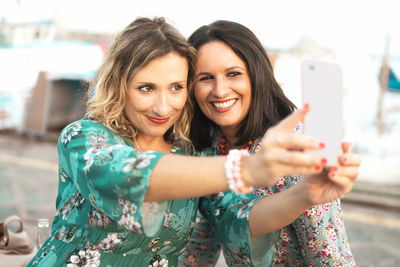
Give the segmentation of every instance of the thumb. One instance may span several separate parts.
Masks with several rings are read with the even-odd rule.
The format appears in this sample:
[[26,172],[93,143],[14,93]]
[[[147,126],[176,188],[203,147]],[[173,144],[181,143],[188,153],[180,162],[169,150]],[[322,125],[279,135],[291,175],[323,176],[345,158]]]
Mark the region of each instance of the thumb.
[[350,150],[350,148],[352,144],[351,142],[342,142],[342,150],[344,154],[348,153]]

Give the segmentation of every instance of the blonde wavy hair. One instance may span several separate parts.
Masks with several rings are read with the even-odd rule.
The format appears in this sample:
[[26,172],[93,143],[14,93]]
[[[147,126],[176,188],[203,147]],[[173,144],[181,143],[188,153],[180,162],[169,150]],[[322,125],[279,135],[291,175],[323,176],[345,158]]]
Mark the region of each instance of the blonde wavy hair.
[[[187,82],[188,96],[192,89],[194,78],[194,67],[196,51],[190,46],[182,35],[162,17],[151,18],[138,18],[131,23],[117,35],[101,66],[99,68],[88,93],[88,112],[98,121],[103,123],[113,131],[132,142],[137,135],[137,131],[126,115],[124,109],[126,102],[128,85],[132,76],[145,66],[155,59],[163,56],[171,52],[176,52],[187,59],[189,66],[189,70]],[[189,141],[190,123],[192,116],[192,100],[188,99],[184,108],[174,125],[164,134],[164,138],[167,142],[171,142],[180,138]]]

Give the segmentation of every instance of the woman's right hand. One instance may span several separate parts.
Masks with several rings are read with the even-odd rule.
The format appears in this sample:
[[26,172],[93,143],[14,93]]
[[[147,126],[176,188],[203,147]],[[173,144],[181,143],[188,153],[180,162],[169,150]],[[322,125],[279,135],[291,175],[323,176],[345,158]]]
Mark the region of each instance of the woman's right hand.
[[325,146],[323,143],[310,136],[292,131],[298,124],[302,122],[310,109],[307,103],[303,108],[294,112],[283,120],[278,124],[268,130],[264,136],[262,142],[262,148],[258,152],[243,160],[243,179],[246,184],[256,186],[267,186],[275,184],[280,177],[297,174],[313,174],[320,173],[327,161],[326,158],[303,152],[309,150],[322,150]]
[[341,198],[351,190],[358,176],[360,166],[362,160],[360,154],[351,153],[350,150],[351,143],[347,142],[342,142],[342,153],[338,158],[338,164],[325,169],[322,173],[315,175],[305,175],[296,186],[299,186],[299,192],[298,197],[303,196],[309,204],[311,206],[330,202]]

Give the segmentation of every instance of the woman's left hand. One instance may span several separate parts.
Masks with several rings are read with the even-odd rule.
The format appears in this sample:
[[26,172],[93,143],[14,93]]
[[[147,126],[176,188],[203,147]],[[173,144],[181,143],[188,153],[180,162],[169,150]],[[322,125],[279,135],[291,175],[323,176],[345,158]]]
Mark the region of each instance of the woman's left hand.
[[357,179],[361,162],[361,155],[350,153],[350,149],[351,143],[347,142],[342,142],[342,148],[343,154],[338,157],[338,165],[336,166],[327,167],[322,173],[304,176],[300,183],[302,183],[306,190],[304,192],[311,205],[321,204],[333,201],[342,197],[346,194],[351,191],[356,180]]

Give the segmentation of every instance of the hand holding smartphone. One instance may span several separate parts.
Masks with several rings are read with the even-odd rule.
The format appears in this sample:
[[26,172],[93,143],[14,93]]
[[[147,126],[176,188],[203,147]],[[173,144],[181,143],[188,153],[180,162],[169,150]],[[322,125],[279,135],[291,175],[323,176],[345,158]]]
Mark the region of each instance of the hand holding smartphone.
[[306,117],[304,123],[304,133],[318,139],[326,144],[325,150],[311,152],[327,158],[327,166],[338,165],[338,156],[342,153],[341,149],[341,145],[343,138],[343,80],[341,67],[336,64],[319,61],[307,60],[302,63],[301,69],[302,85],[302,104],[309,103],[311,107],[309,113]]

